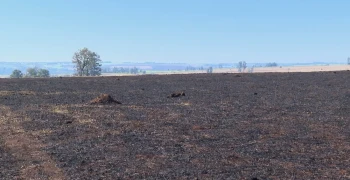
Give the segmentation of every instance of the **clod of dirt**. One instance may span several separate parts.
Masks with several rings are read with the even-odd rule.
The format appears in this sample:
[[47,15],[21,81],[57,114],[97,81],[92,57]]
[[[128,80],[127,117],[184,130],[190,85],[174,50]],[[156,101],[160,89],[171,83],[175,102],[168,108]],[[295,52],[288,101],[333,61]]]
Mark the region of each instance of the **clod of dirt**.
[[235,75],[235,77],[243,77],[240,75]]
[[99,96],[91,101],[90,100],[90,104],[109,104],[111,103],[122,104],[122,103],[118,101],[113,99],[110,95],[106,94],[103,94]]
[[255,95],[259,94],[255,92],[254,95]]
[[74,121],[66,121],[66,124],[70,124]]
[[176,97],[185,96],[185,93],[183,92],[176,92],[178,93],[173,93],[166,98],[171,98]]
[[203,174],[208,174],[208,171],[207,170],[203,170],[202,173]]

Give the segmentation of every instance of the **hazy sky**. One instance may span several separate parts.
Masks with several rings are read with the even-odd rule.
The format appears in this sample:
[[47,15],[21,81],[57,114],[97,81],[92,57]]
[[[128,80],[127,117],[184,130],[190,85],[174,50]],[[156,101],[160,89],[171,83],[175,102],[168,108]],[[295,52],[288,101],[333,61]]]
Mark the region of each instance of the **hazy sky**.
[[0,62],[9,61],[70,61],[74,52],[81,48],[86,47],[98,53],[103,60],[122,62],[126,61],[137,62],[151,61],[160,62],[237,62],[243,60],[249,62],[312,62],[316,61],[345,62],[350,53],[350,0],[196,0],[0,0]]

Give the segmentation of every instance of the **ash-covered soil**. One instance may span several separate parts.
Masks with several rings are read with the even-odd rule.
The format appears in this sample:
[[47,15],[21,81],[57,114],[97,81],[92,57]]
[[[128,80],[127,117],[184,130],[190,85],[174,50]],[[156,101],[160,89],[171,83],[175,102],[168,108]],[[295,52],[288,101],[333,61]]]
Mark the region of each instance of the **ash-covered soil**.
[[[118,77],[66,78],[32,79],[0,79],[0,179],[26,179],[30,177],[42,179],[53,177],[61,179],[254,179],[350,179],[350,71],[338,72],[238,74],[208,74]],[[107,94],[120,103],[88,103],[102,94]],[[174,92],[185,92],[185,96],[167,98]]]

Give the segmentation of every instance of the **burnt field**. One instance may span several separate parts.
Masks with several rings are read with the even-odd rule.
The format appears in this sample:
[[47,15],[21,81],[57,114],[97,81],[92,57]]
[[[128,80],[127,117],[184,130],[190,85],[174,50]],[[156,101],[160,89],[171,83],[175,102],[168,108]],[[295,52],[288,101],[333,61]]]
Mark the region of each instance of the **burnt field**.
[[[346,179],[350,179],[350,71],[338,72],[239,74],[207,74],[121,77],[73,78],[26,79],[0,79],[0,179],[173,179]],[[117,103],[88,103],[101,94],[109,94]],[[184,91],[185,96],[171,97],[171,93]]]

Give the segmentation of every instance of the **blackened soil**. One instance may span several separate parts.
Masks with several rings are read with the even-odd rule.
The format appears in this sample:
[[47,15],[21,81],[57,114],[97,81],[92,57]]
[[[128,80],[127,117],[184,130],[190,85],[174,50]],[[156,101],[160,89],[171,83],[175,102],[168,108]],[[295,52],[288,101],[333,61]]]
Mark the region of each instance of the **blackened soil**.
[[[24,119],[20,124],[24,131],[40,140],[45,146],[42,150],[51,156],[68,179],[195,179],[315,179],[350,179],[350,72],[315,72],[313,73],[276,73],[254,74],[207,74],[155,76],[151,75],[127,77],[69,78],[27,79],[0,79],[0,104]],[[0,151],[0,162],[8,162],[7,166],[1,166],[0,178],[19,173],[15,161],[5,151],[5,145],[1,144]],[[114,104],[90,105],[86,103],[101,94],[109,94],[124,104]],[[170,93],[185,91],[187,95],[180,98],[166,98]],[[11,123],[11,116],[2,116],[6,120]]]

